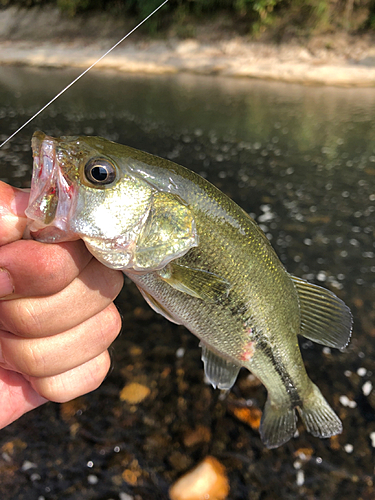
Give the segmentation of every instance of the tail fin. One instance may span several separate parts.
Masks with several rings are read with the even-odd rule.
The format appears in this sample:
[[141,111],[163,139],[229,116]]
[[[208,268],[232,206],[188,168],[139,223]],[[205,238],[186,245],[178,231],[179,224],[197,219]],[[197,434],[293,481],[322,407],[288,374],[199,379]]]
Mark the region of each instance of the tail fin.
[[[302,405],[297,407],[300,416],[306,428],[314,437],[327,438],[342,432],[342,422],[327,402],[316,385],[311,382],[311,390],[308,396],[303,399]],[[296,420],[295,409],[291,408],[289,400],[279,405],[275,404],[268,396],[262,416],[260,428],[260,433],[263,443],[269,448],[275,448],[287,442],[296,433]]]
[[312,383],[312,390],[308,397],[303,400],[303,404],[298,410],[302,420],[308,432],[309,432],[314,436],[322,438],[327,438],[342,432],[342,422],[329,405],[316,385]]
[[290,407],[290,402],[286,400],[285,404],[279,405],[274,404],[268,396],[263,413],[260,426],[260,435],[264,445],[268,448],[275,448],[287,442],[296,432],[296,420],[295,409]]

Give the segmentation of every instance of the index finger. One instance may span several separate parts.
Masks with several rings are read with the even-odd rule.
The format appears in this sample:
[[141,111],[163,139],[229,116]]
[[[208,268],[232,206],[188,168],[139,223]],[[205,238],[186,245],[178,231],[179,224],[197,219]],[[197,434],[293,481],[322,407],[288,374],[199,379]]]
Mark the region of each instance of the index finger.
[[27,219],[24,213],[28,205],[29,193],[13,187],[1,181],[0,182],[0,246],[21,239],[25,230],[27,222]]
[[82,240],[53,244],[47,244],[31,240],[19,240],[0,247],[0,271],[6,271],[10,277],[13,285],[13,293],[3,298],[12,299],[21,297],[44,296],[54,294],[68,286],[83,270],[93,257],[86,248]]

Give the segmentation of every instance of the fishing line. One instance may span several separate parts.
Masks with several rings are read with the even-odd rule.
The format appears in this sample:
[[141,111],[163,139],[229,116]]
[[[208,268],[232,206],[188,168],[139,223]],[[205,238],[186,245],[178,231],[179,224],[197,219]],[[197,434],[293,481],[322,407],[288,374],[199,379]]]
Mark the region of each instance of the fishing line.
[[73,85],[105,57],[120,44],[135,31],[144,23],[168,2],[168,0],[165,0],[145,18],[136,26],[106,52],[98,59],[85,70],[69,84],[44,106],[12,134],[3,142],[0,145],[0,149],[7,143],[20,131],[25,127],[41,113],[51,104],[56,100],[67,90]]

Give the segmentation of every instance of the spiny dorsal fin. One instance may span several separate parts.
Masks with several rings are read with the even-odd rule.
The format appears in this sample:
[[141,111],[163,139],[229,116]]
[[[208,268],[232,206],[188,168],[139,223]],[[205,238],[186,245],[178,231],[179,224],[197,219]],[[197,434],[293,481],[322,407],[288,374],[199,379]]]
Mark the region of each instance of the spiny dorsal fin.
[[352,327],[352,316],[350,310],[343,301],[338,298],[330,291],[317,285],[309,283],[301,278],[290,276],[298,292],[301,318],[301,335],[317,343],[327,346],[342,349],[349,343]]
[[229,390],[234,384],[241,367],[233,362],[228,361],[210,350],[202,341],[200,345],[202,348],[202,355],[201,357],[204,364],[205,375],[215,389]]
[[181,292],[208,302],[216,302],[221,298],[228,295],[231,286],[229,282],[223,278],[213,273],[204,270],[191,268],[186,266],[180,265],[174,262],[172,262],[158,272],[159,276],[172,287]]

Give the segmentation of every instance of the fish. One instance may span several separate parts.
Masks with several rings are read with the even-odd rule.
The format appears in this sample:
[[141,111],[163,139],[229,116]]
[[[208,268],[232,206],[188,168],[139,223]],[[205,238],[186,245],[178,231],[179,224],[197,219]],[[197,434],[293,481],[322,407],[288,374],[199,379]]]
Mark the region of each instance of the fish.
[[307,375],[298,344],[298,335],[328,347],[342,349],[349,343],[352,329],[352,315],[345,303],[329,290],[308,282],[287,272],[267,238],[255,221],[231,199],[201,176],[180,165],[148,153],[95,136],[67,136],[53,138],[37,130],[32,137],[33,169],[29,204],[26,211],[31,236],[42,242],[51,243],[82,239],[93,256],[108,267],[123,271],[136,285],[146,301],[155,311],[174,323],[183,325],[199,339],[205,375],[214,388],[229,391],[234,384],[241,368],[251,371],[267,388],[267,397],[260,424],[260,437],[266,447],[275,448],[287,442],[296,433],[298,414],[309,433],[316,437],[327,438],[342,432],[342,423],[317,387]]

